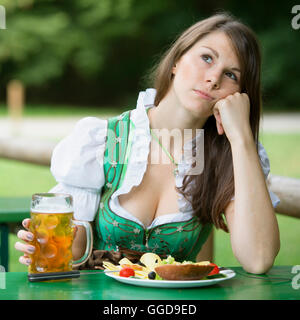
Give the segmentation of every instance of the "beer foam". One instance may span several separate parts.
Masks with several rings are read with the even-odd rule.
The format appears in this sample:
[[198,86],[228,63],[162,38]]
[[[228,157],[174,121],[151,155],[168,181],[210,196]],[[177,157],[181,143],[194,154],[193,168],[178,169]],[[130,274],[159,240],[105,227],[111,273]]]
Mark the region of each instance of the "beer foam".
[[73,213],[73,208],[69,208],[58,206],[50,206],[52,207],[46,206],[41,206],[43,205],[36,207],[33,209],[31,209],[32,214],[33,213],[50,214],[64,214]]

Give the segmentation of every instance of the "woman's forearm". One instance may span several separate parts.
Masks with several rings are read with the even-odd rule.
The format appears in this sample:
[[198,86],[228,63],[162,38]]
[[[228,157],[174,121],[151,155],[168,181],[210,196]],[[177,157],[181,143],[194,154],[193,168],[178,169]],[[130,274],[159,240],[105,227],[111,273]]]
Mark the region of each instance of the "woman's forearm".
[[254,141],[250,139],[242,139],[231,144],[233,160],[235,193],[234,214],[230,228],[232,248],[235,255],[246,271],[257,273],[264,273],[272,266],[275,258],[278,253],[280,244],[278,224],[267,188],[264,175],[259,160]]

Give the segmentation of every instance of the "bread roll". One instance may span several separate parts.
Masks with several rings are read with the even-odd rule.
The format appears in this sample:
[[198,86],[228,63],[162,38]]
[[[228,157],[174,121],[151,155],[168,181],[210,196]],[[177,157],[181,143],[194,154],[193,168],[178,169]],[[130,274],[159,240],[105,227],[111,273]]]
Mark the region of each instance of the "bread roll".
[[173,264],[165,264],[167,265],[162,265],[155,268],[155,271],[159,276],[165,280],[199,280],[206,276],[212,271],[214,267],[209,265],[186,264],[179,265]]

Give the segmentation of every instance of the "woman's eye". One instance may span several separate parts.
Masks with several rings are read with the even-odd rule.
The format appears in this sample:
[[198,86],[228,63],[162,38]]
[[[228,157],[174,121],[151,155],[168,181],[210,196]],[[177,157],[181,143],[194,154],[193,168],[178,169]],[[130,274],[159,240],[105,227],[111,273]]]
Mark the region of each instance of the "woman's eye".
[[202,58],[205,62],[210,63],[212,62],[212,57],[208,55],[202,55]]
[[237,81],[237,78],[234,73],[230,72],[226,72],[225,75],[234,80]]

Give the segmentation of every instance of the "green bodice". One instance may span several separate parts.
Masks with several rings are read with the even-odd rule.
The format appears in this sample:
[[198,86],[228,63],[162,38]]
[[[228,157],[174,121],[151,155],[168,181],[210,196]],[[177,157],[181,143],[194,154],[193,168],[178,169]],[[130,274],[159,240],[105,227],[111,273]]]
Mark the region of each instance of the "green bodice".
[[208,236],[212,228],[211,223],[203,226],[197,217],[193,217],[187,221],[167,223],[155,226],[149,229],[145,228],[141,225],[135,222],[118,215],[110,208],[109,201],[111,196],[123,183],[127,167],[128,160],[130,156],[132,138],[134,133],[134,125],[130,118],[130,110],[125,112],[120,116],[113,117],[108,120],[106,147],[104,155],[104,162],[105,184],[103,187],[100,205],[95,222],[95,241],[94,246],[96,249],[115,250],[119,247],[123,247],[134,250],[145,252],[153,252],[162,255],[172,255],[177,261],[188,260],[195,260],[197,255]]

